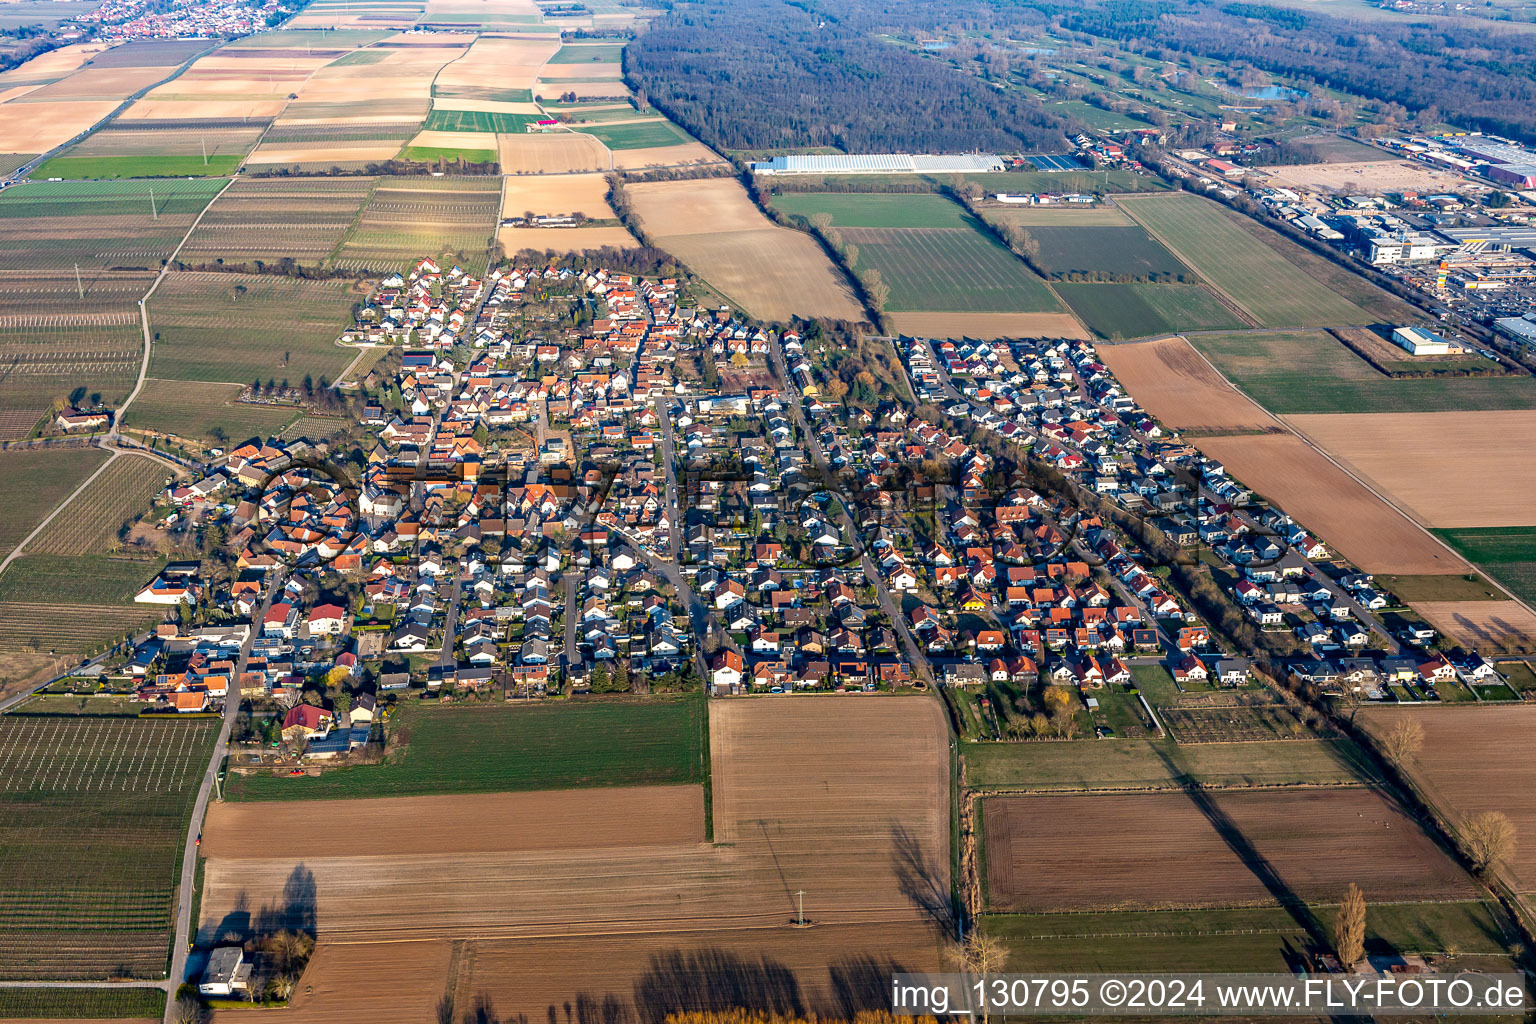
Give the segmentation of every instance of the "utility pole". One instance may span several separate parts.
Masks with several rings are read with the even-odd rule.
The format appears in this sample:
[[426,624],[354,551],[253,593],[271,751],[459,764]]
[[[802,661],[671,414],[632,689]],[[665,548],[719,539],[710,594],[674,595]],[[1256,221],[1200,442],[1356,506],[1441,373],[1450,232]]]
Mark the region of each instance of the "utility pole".
[[206,142],[205,138],[200,138],[200,142],[202,150],[202,155],[203,165],[206,167],[208,163],[208,158],[206,150]]
[[805,922],[803,911],[803,898],[804,892],[801,890],[797,892],[797,918],[796,925],[804,928]]
[[78,263],[74,265],[76,280],[77,278],[77,292],[81,301],[83,301],[83,284]]
[[158,218],[153,190],[151,186],[149,189],[149,196],[151,207],[153,220],[157,220]]

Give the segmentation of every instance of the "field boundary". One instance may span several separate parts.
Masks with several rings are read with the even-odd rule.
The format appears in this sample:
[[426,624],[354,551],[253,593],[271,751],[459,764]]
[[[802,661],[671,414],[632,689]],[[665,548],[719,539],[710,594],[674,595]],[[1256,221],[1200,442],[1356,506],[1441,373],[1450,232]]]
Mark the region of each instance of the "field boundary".
[[1131,211],[1131,206],[1116,205],[1129,217],[1177,259],[1191,270],[1197,277],[1219,300],[1253,328],[1260,329],[1258,318],[1206,274],[1191,265],[1188,259],[1165,238]]

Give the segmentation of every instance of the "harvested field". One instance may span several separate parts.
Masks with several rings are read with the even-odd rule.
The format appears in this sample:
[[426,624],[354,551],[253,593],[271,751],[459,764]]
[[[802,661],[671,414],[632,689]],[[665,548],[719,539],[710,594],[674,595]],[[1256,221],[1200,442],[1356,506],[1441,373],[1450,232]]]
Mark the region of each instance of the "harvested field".
[[[437,854],[513,853],[581,848],[658,846],[705,841],[705,811],[702,786],[686,785],[366,799],[220,803],[210,806],[201,855],[213,858],[279,857],[294,858]],[[363,826],[339,837],[330,827],[340,817]]]
[[781,321],[795,315],[820,316],[854,320],[862,319],[863,313],[849,286],[813,240],[800,232],[772,225],[751,202],[739,182],[728,179],[709,179],[700,181],[654,182],[630,185],[626,192],[646,235],[702,274],[710,283],[754,316]]
[[1337,901],[1351,882],[1359,883],[1369,901],[1475,898],[1474,882],[1405,815],[1374,789],[1329,789],[1120,796],[1045,796],[988,798],[983,803],[988,894],[995,909],[1025,911],[1264,905],[1298,898],[1310,902]]
[[361,140],[347,143],[329,142],[293,143],[262,145],[249,155],[246,162],[251,165],[322,163],[381,162],[393,159],[400,151],[400,143],[394,140],[376,141]]
[[1471,567],[1380,498],[1293,434],[1202,438],[1197,444],[1209,455],[1219,460],[1235,478],[1273,501],[1332,548],[1367,572],[1417,574],[1470,573]]
[[1366,728],[1375,735],[1383,735],[1404,718],[1417,722],[1423,728],[1424,744],[1408,761],[1407,770],[1427,792],[1441,814],[1460,822],[1492,809],[1507,814],[1521,839],[1510,864],[1519,891],[1536,893],[1536,845],[1527,838],[1536,835],[1536,788],[1530,785],[1528,773],[1510,769],[1536,763],[1536,707],[1481,707],[1466,705],[1455,708],[1424,707],[1416,708],[1367,707],[1362,714]]
[[964,312],[900,312],[887,315],[896,330],[903,335],[942,339],[1052,338],[1087,339],[1091,336],[1077,319],[1066,313],[986,313]]
[[280,98],[236,98],[212,100],[203,99],[189,100],[153,98],[148,96],[130,105],[116,120],[123,121],[150,120],[228,119],[247,120],[252,122],[270,120],[283,111],[287,101]]
[[1449,189],[1460,179],[1450,171],[1438,171],[1421,163],[1398,160],[1380,161],[1322,163],[1260,168],[1276,186],[1333,190],[1354,194],[1378,194],[1411,190],[1420,190],[1436,193]]
[[542,79],[537,81],[533,89],[536,101],[552,101],[562,97],[574,96],[577,100],[590,99],[628,99],[632,93],[621,80],[609,80],[590,82],[573,82],[547,81]]
[[1310,415],[1286,417],[1286,422],[1426,525],[1436,527],[1536,526],[1536,503],[1532,502],[1531,481],[1536,480],[1536,447],[1529,442],[1536,429],[1536,410]]
[[[716,846],[702,845],[692,825],[669,842],[634,849],[588,848],[578,833],[567,848],[511,857],[501,853],[421,855],[408,873],[385,869],[398,855],[304,858],[301,871],[312,872],[319,934],[344,941],[398,938],[530,938],[548,934],[553,919],[571,936],[781,927],[793,917],[795,890],[806,889],[806,912],[820,923],[927,924],[929,900],[948,907],[948,839],[947,735],[938,704],[930,698],[869,699],[851,696],[801,701],[746,701],[710,706]],[[297,858],[212,859],[207,862],[201,928],[206,937],[238,923],[238,908],[281,907],[284,887],[300,866]]]
[[509,187],[513,176],[524,174],[557,173],[606,170],[611,166],[608,151],[592,137],[578,133],[556,132],[545,134],[505,134],[498,136],[498,159],[503,173],[509,176]]
[[613,151],[614,167],[621,170],[634,170],[691,165],[727,164],[721,157],[702,143],[688,142],[679,145],[654,148],[638,148]]
[[119,102],[128,96],[157,82],[167,74],[164,68],[138,68],[124,67],[107,69],[85,68],[30,93],[22,103],[14,105],[11,115],[19,117],[26,116],[27,106],[34,103],[62,101],[110,101]]
[[0,108],[0,152],[44,153],[64,143],[111,114],[118,107],[119,100],[101,101],[71,101],[19,103],[13,101]]
[[605,175],[593,173],[550,176],[507,176],[504,180],[502,208],[506,216],[516,216],[528,211],[540,214],[566,214],[579,213],[590,219],[611,219],[615,215],[606,198],[609,186]]
[[1148,342],[1100,347],[1099,357],[1143,408],[1166,426],[1191,431],[1269,430],[1279,426],[1274,417],[1229,385],[1184,338],[1169,338]]
[[600,226],[596,227],[561,228],[499,228],[497,238],[508,255],[527,249],[542,252],[549,250],[564,252],[579,252],[606,248],[638,248],[638,243],[623,226]]
[[1517,601],[1489,601],[1413,602],[1411,606],[1435,627],[1458,644],[1489,654],[1536,651],[1536,613]]
[[[242,1024],[256,1011],[262,1021],[303,1022],[307,1024],[409,1024],[435,1020],[438,1004],[452,976],[452,942],[444,940],[386,944],[320,943],[301,978],[290,1004],[282,1009],[266,1010],[234,1009],[215,1012],[214,1024]],[[387,977],[389,984],[377,983]]]
[[410,142],[411,147],[477,150],[487,150],[494,151],[497,147],[497,134],[490,132],[425,130],[417,134]]

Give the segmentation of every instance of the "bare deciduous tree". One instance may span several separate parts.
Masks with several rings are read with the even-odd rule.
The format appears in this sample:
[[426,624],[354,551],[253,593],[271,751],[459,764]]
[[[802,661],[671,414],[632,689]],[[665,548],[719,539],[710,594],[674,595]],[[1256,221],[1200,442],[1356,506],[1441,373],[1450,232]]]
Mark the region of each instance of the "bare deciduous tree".
[[[953,965],[968,974],[986,975],[1000,972],[1007,963],[1007,949],[999,940],[979,930],[973,930],[964,943],[953,946],[946,956]],[[983,1001],[981,1012],[983,1024],[987,1022],[989,1016],[987,1006]]]
[[1515,828],[1507,816],[1500,811],[1488,811],[1469,819],[1463,829],[1463,838],[1474,867],[1477,871],[1485,871],[1496,863],[1513,855],[1516,844]]
[[1403,717],[1381,738],[1381,748],[1386,757],[1397,765],[1401,765],[1423,747],[1424,731],[1421,724],[1415,719]]

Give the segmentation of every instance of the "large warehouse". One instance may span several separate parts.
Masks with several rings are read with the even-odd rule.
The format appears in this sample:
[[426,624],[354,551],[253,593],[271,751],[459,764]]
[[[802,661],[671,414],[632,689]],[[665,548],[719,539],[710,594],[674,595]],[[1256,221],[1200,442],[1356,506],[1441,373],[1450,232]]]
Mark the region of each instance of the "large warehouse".
[[760,174],[857,174],[1002,172],[1006,165],[1000,156],[974,154],[942,155],[870,154],[866,155],[795,155],[775,157],[752,165],[753,172]]

